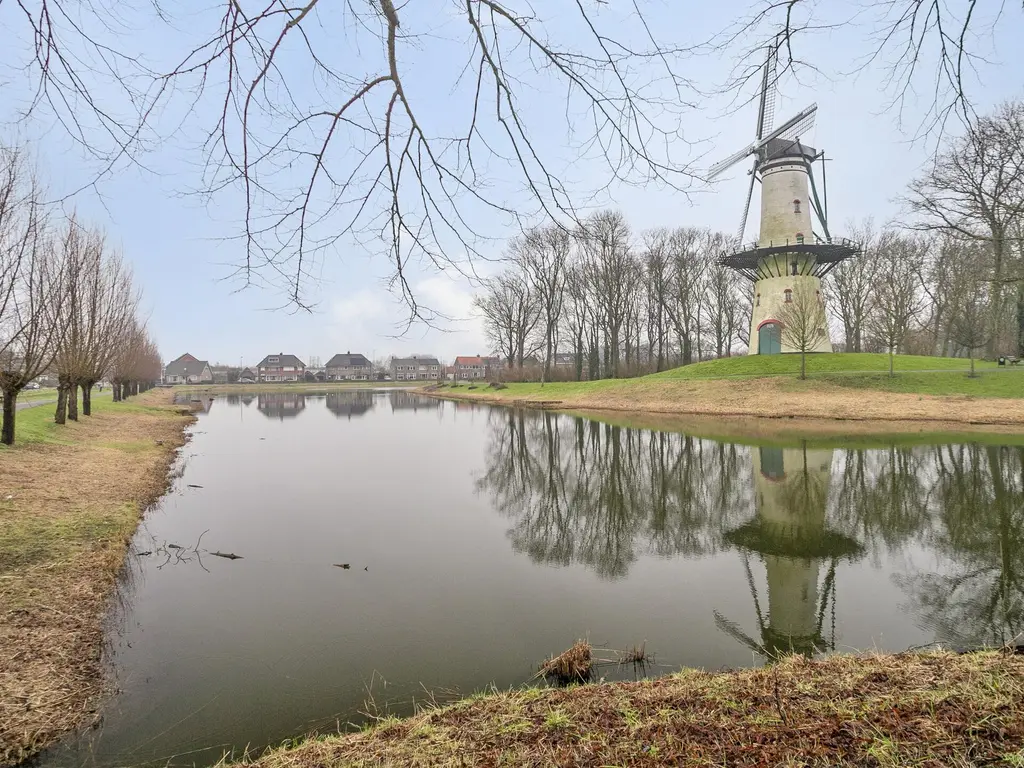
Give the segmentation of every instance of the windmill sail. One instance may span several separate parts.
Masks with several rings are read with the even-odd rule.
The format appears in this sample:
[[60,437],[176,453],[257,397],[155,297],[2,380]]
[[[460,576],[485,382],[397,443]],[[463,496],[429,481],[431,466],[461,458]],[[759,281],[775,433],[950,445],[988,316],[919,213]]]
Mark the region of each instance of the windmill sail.
[[765,134],[771,131],[773,127],[777,88],[776,89],[777,77],[776,73],[777,67],[778,50],[776,46],[771,46],[768,50],[763,76],[756,135],[757,140],[761,140]]

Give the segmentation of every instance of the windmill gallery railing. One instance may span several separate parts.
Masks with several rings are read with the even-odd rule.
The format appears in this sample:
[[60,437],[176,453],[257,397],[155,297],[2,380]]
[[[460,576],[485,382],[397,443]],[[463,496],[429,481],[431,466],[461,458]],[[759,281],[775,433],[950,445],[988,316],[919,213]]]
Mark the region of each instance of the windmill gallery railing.
[[800,239],[776,243],[772,241],[765,245],[754,242],[736,248],[720,258],[719,262],[736,270],[751,280],[760,279],[759,268],[764,261],[781,255],[804,256],[804,258],[793,260],[793,267],[799,271],[793,274],[809,274],[820,278],[825,276],[841,262],[861,252],[862,244],[847,238],[838,238],[828,241],[815,238],[815,242],[809,243]]

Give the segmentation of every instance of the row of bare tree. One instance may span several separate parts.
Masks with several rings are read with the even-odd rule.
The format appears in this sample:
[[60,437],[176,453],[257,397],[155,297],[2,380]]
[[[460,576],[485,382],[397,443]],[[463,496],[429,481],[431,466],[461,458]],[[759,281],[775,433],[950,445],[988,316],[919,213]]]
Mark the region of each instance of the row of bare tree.
[[[529,369],[534,354],[543,359],[534,369],[547,380],[559,369],[578,379],[635,375],[739,351],[749,343],[750,286],[718,261],[731,245],[729,236],[696,227],[654,230],[635,236],[621,213],[602,210],[575,227],[544,226],[512,240],[507,248],[512,266],[488,283],[476,301],[493,347],[510,368]],[[849,225],[854,238],[863,244],[863,253],[837,267],[825,281],[826,307],[847,351],[883,351],[964,357],[983,349],[987,358],[1002,354],[1024,356],[1024,104],[1006,104],[992,115],[979,118],[935,158],[931,166],[908,186],[905,221],[878,229],[869,221]],[[572,365],[554,366],[559,353],[572,355]]]
[[48,208],[43,190],[22,150],[0,147],[0,388],[3,394],[3,420],[0,441],[10,446],[14,442],[16,405],[20,392],[37,378],[48,373],[58,378],[58,396],[55,420],[59,425],[78,418],[80,389],[83,415],[91,415],[91,391],[104,378],[111,382],[115,401],[135,393],[159,379],[161,365],[158,353],[139,315],[139,292],[133,283],[131,271],[99,231],[84,226],[75,216],[56,217]]
[[483,317],[488,337],[509,368],[524,368],[534,355],[541,354],[540,374],[551,379],[559,351],[572,357],[571,371],[576,379],[625,376],[671,367],[710,357],[729,355],[737,343],[747,343],[748,293],[739,275],[718,262],[729,245],[728,236],[697,227],[652,230],[636,238],[620,211],[601,211],[589,216],[578,229],[547,225],[512,240],[509,246],[510,268],[489,282],[475,303]]

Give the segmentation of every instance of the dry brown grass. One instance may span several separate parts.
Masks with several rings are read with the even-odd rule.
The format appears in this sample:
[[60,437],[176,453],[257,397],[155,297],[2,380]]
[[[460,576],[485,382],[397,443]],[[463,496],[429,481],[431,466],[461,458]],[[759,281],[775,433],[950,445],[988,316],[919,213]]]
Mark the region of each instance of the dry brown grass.
[[967,395],[927,395],[848,388],[823,381],[800,382],[788,377],[729,379],[646,379],[628,380],[608,386],[558,395],[557,401],[542,392],[522,395],[514,387],[498,392],[491,390],[471,392],[462,389],[424,393],[439,398],[473,400],[505,405],[513,404],[562,410],[634,412],[691,417],[755,417],[763,419],[842,423],[845,429],[865,422],[873,429],[919,431],[924,425],[933,430],[947,430],[977,427],[1018,430],[1024,426],[1024,398],[979,398]]
[[936,653],[862,657],[840,656],[813,663],[794,656],[772,667],[729,673],[686,672],[659,680],[544,690],[526,689],[475,698],[403,720],[388,719],[361,733],[310,740],[271,751],[251,763],[258,768],[457,766],[726,766],[924,766],[939,768],[991,765],[1024,766],[1024,657],[991,652],[962,655]]
[[568,649],[546,660],[539,668],[538,676],[553,679],[562,684],[587,681],[591,678],[593,666],[593,659],[591,645],[586,641],[580,640]]
[[143,510],[163,493],[176,448],[184,442],[182,428],[191,418],[169,406],[170,396],[167,391],[152,391],[121,407],[110,404],[91,417],[61,429],[61,442],[28,443],[0,452],[0,765],[16,763],[93,717],[104,680],[100,656],[106,610],[131,537]]

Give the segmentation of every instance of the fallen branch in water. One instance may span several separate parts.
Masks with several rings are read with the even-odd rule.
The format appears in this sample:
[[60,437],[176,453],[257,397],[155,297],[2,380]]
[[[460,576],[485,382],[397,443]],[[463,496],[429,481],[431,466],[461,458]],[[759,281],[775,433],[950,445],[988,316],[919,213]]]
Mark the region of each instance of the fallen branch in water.
[[234,560],[238,559],[242,559],[242,556],[237,555],[233,553],[224,553],[217,551],[219,552],[210,552],[209,555],[227,559]]

